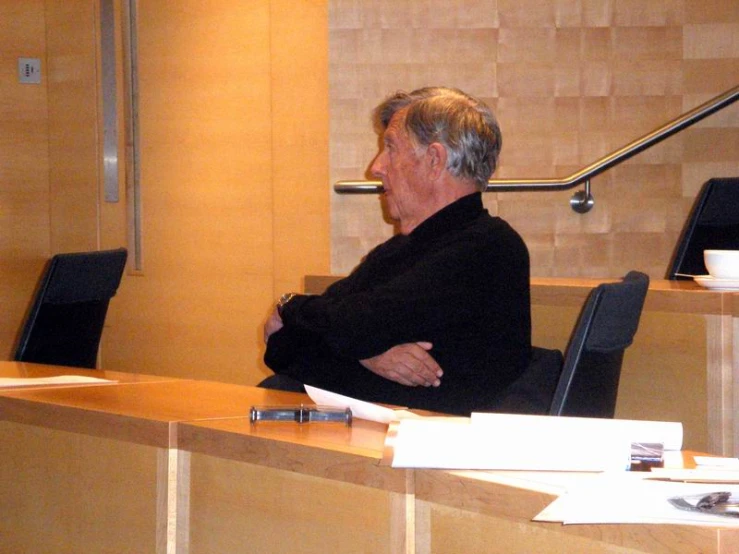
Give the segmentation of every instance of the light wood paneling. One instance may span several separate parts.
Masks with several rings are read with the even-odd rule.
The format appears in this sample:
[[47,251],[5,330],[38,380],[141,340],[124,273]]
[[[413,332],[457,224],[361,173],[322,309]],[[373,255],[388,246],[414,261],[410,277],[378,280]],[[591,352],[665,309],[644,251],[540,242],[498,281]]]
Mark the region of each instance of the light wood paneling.
[[[460,87],[490,102],[502,125],[504,141],[497,178],[564,177],[736,85],[737,31],[739,16],[735,0],[710,0],[705,10],[690,2],[655,0],[609,2],[492,0],[406,3],[367,3],[332,0],[330,14],[331,118],[340,122],[331,128],[331,179],[362,179],[378,145],[367,119],[373,107],[389,92],[437,84]],[[504,217],[523,235],[531,252],[534,276],[620,277],[630,269],[641,269],[655,278],[662,278],[696,191],[707,178],[739,175],[737,136],[739,105],[733,106],[591,181],[597,206],[585,216],[574,213],[567,204],[573,192],[485,194],[485,204],[492,213]],[[350,272],[369,248],[386,239],[392,231],[373,202],[353,196],[332,195],[332,273]]]
[[[0,151],[0,302],[4,314],[0,323],[0,357],[10,357],[15,339],[43,263],[48,255],[50,247],[49,204],[48,182],[49,162],[47,135],[47,72],[44,1],[15,1],[0,3],[0,19],[5,23],[0,34]],[[17,66],[19,57],[39,58],[41,62],[42,84],[19,84]]]
[[47,41],[49,117],[48,121],[49,179],[51,238],[52,253],[94,250],[99,248],[99,172],[102,165],[98,143],[100,139],[100,100],[98,96],[98,61],[99,21],[96,10],[96,3],[89,0],[73,0],[68,2],[46,1],[46,31]]
[[[7,23],[0,34],[0,55],[5,71],[0,73],[0,128],[0,264],[0,301],[5,309],[5,316],[0,324],[0,352],[9,357],[44,263],[52,253],[98,249],[100,242],[98,173],[100,169],[97,83],[98,75],[97,62],[98,21],[95,2],[46,0],[41,2],[4,2],[0,8],[0,18]],[[39,85],[18,84],[17,57],[36,57],[41,59],[42,79]],[[124,243],[115,239],[109,246],[120,246]]]
[[128,369],[146,367],[163,374],[182,373],[230,380],[245,376],[258,360],[257,326],[265,309],[255,310],[261,299],[271,297],[272,252],[269,24],[269,2],[165,2],[138,6],[142,212],[143,216],[143,271],[120,292],[121,309],[114,313],[118,327],[109,337],[106,353],[109,367]]
[[209,378],[228,382],[255,383],[267,374],[261,363],[263,349],[261,327],[280,293],[299,289],[306,270],[328,267],[327,132],[326,14],[324,2],[261,1],[163,2],[139,5],[139,67],[143,244],[143,271],[127,280],[119,293],[105,344],[106,367]]
[[272,156],[273,229],[274,237],[274,300],[285,292],[302,290],[302,276],[311,272],[310,268],[329,269],[330,243],[329,239],[328,142],[328,52],[327,7],[324,1],[272,0],[271,5],[271,26]]
[[190,522],[190,553],[197,554],[216,552],[235,552],[246,549],[251,552],[278,553],[298,550],[305,553],[341,552],[346,553],[385,552],[402,552],[394,544],[403,543],[405,528],[399,516],[396,527],[393,516],[393,497],[399,494],[373,488],[256,465],[235,462],[200,454],[192,454],[190,509],[193,516]]
[[0,497],[0,509],[4,515],[0,520],[0,533],[3,537],[0,551],[4,553],[29,552],[54,552],[69,554],[87,551],[106,552],[161,552],[156,548],[157,530],[157,473],[159,448],[5,421],[0,421],[0,432],[3,438],[3,462],[0,471],[0,484],[5,492]]

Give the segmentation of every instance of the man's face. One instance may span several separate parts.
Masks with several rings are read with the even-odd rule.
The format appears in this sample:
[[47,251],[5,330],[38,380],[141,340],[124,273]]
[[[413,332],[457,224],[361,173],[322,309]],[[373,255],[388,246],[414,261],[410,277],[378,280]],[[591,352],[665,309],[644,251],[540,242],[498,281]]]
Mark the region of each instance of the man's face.
[[425,176],[424,152],[415,146],[411,140],[405,127],[406,108],[395,113],[383,135],[383,147],[371,166],[371,173],[382,181],[388,210],[390,217],[401,224],[401,232],[407,227],[413,228],[428,215],[424,207],[430,192]]

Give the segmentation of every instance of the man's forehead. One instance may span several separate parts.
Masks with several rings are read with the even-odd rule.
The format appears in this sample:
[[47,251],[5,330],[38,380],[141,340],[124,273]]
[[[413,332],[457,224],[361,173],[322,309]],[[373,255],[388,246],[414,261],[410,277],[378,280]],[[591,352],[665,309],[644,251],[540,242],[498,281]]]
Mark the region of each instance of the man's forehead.
[[404,107],[394,113],[389,122],[384,134],[386,138],[391,138],[394,136],[403,135],[407,135],[407,131],[405,129],[405,122],[408,108]]

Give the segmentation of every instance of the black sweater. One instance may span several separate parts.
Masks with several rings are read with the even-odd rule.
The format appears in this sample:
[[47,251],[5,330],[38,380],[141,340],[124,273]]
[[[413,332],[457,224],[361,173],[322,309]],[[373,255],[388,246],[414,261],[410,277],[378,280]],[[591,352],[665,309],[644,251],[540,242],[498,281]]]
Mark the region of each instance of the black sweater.
[[[483,206],[480,192],[464,197],[431,216],[408,235],[397,235],[372,250],[349,276],[333,284],[323,295],[298,295],[282,309],[284,327],[270,337],[264,360],[276,373],[286,374],[304,383],[365,400],[457,414],[485,410],[499,393],[522,372],[530,356],[531,338],[528,250],[519,235],[502,219],[490,216]],[[407,387],[377,376],[357,361],[380,354],[397,344],[426,340],[433,343],[432,355],[444,371],[440,387]]]

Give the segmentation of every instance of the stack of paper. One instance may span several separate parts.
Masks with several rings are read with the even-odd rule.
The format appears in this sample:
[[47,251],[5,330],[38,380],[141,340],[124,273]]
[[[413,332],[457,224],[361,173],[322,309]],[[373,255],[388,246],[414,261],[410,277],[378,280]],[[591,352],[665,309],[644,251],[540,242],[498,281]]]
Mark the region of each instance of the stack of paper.
[[665,450],[681,450],[683,432],[681,423],[626,420],[519,415],[486,413],[473,413],[471,417],[420,417],[406,410],[397,410],[358,400],[306,385],[306,391],[316,404],[351,409],[354,417],[390,424],[385,451],[391,454],[391,458],[383,461],[395,467],[466,469],[585,471],[625,470],[631,463],[631,443],[661,443]]
[[663,443],[665,448],[679,450],[682,444],[682,427],[681,423],[500,414],[473,414],[471,418],[440,418],[408,419],[392,424],[388,440],[393,453],[391,465],[397,467],[460,469],[534,470],[559,471],[591,471],[624,470],[630,466],[631,444],[635,442]]
[[730,492],[735,496],[739,495],[739,485],[698,484],[656,481],[643,478],[649,473],[636,474],[624,472],[619,474],[603,474],[596,479],[588,481],[586,486],[572,488],[553,502],[533,519],[535,521],[558,522],[566,524],[606,524],[613,523],[706,525],[728,527],[739,527],[739,517],[724,516],[678,509],[667,500],[676,497],[701,496],[718,491]]

